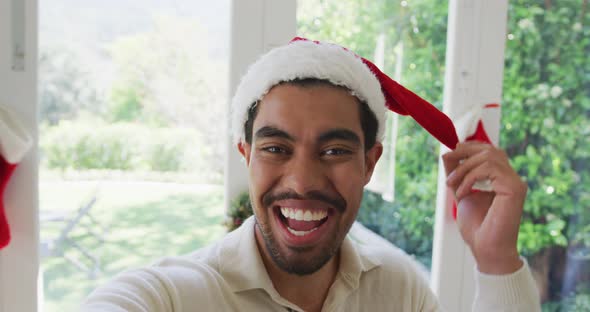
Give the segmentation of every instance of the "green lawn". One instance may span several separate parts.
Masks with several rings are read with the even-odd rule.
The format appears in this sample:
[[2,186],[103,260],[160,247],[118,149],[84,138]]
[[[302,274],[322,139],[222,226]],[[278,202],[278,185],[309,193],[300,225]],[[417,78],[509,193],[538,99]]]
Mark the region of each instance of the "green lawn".
[[[222,187],[170,183],[104,181],[99,183],[95,181],[67,181],[53,180],[40,183],[40,209],[71,213],[97,189],[98,200],[92,211],[93,216],[109,228],[105,243],[101,244],[82,229],[73,232],[77,242],[100,255],[101,271],[96,278],[92,278],[63,258],[57,257],[42,259],[42,266],[44,281],[44,312],[68,311],[75,311],[85,296],[97,286],[104,283],[117,273],[124,270],[148,264],[163,256],[185,254],[218,239],[226,232],[222,224],[224,211],[223,206]],[[41,223],[41,240],[56,236],[62,225]],[[84,257],[72,247],[64,249],[67,255],[84,261]]]

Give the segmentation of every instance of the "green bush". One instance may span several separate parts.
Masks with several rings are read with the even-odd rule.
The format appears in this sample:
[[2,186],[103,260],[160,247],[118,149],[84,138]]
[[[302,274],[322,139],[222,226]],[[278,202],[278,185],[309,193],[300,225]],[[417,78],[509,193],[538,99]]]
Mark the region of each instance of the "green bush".
[[240,226],[247,218],[253,215],[253,212],[248,192],[243,192],[231,203],[229,209],[226,213],[226,217],[223,224],[224,224],[229,232],[234,230]]
[[137,167],[137,163],[139,152],[137,145],[131,142],[136,142],[136,130],[132,126],[122,125],[99,127],[72,122],[61,122],[56,126],[45,128],[41,143],[41,153],[48,168],[65,170],[66,169],[110,169],[127,170]]
[[146,160],[149,165],[150,170],[157,171],[180,171],[184,170],[189,171],[207,171],[206,159],[204,158],[206,150],[202,146],[200,138],[196,130],[184,128],[159,128],[150,132],[150,137],[146,140],[144,150]]
[[504,90],[503,128],[501,132],[501,142],[511,157],[514,167],[528,182],[529,192],[525,207],[524,219],[519,238],[519,249],[526,255],[533,255],[547,248],[575,244],[581,226],[590,221],[589,202],[590,177],[587,173],[590,161],[590,125],[588,115],[590,111],[590,49],[590,18],[588,14],[582,15],[584,4],[582,0],[568,0],[557,3],[521,0],[511,2],[508,28],[513,37],[507,42]]
[[142,97],[139,87],[124,87],[116,86],[112,91],[110,105],[108,115],[112,122],[131,122],[140,119],[142,112],[142,107],[141,105]]
[[81,122],[71,122],[67,121],[51,127],[44,128],[41,143],[42,164],[48,168],[64,170],[68,169],[81,170],[93,169],[165,171],[180,171],[207,172],[205,154],[201,152],[201,139],[195,129],[179,128],[152,128],[137,124],[121,123],[105,125],[88,124]]
[[365,189],[357,219],[359,222],[369,229],[383,237],[415,258],[430,269],[432,260],[432,246],[434,205],[427,209],[411,207],[405,207],[396,202],[389,202],[384,200],[380,194]]
[[590,311],[590,284],[582,285],[576,289],[576,291],[569,295],[564,297],[559,300],[545,303],[542,307],[542,312],[576,312],[580,311],[581,312]]

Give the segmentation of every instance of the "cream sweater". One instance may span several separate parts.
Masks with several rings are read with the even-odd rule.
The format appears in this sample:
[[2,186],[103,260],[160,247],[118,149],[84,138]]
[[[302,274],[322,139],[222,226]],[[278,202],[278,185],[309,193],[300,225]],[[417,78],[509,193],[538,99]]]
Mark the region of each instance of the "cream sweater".
[[[109,283],[95,290],[82,305],[82,311],[170,311],[302,311],[299,307],[281,297],[274,287],[263,265],[254,237],[254,219],[250,218],[238,229],[230,233],[217,243],[186,256],[164,259],[149,267],[120,274]],[[416,263],[402,251],[391,245],[387,246],[374,235],[359,225],[355,225],[342,245],[339,272],[321,311],[443,311]],[[540,311],[539,299],[533,279],[525,262],[522,268],[510,275],[492,276],[476,272],[476,296],[472,311],[517,311],[528,312]]]

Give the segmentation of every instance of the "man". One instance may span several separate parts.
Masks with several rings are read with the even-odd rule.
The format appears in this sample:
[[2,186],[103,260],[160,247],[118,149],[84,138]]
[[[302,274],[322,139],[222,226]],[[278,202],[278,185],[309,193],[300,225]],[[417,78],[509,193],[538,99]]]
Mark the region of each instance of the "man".
[[[483,143],[458,143],[452,123],[438,110],[386,76],[371,63],[338,46],[297,38],[289,44],[273,50],[253,64],[240,84],[232,103],[234,139],[248,167],[251,201],[255,215],[220,242],[187,256],[166,259],[151,267],[123,274],[107,285],[91,294],[84,307],[86,311],[441,311],[433,294],[408,257],[398,250],[355,241],[347,237],[359,209],[363,188],[369,182],[376,164],[383,151],[382,140],[386,108],[411,116],[439,140],[454,150],[443,157],[448,176],[447,184],[454,191],[459,207],[458,220],[462,235],[476,259],[478,291],[473,311],[539,311],[539,300],[527,265],[519,256],[515,245],[527,187],[510,166],[507,157],[502,151]],[[479,180],[489,180],[493,192],[472,192],[472,186]]]

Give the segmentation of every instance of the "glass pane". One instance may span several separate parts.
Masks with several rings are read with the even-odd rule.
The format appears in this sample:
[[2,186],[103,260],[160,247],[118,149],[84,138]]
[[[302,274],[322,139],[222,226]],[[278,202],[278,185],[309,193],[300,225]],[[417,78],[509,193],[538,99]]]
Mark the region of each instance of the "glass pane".
[[528,181],[529,189],[519,239],[519,248],[531,265],[540,290],[544,311],[590,311],[590,170],[590,57],[590,8],[587,0],[559,1],[511,0],[509,11],[509,20],[503,93],[504,97],[501,138],[502,145],[506,149],[519,173]]
[[160,257],[190,252],[223,235],[223,154],[224,112],[227,105],[227,84],[229,20],[229,1],[160,1],[156,0],[92,1],[53,0],[40,2],[39,92],[40,122],[40,207],[42,263],[45,311],[74,311],[84,297],[98,285],[103,284],[119,271],[148,264]]
[[[338,0],[313,1],[303,0],[298,2],[298,35],[317,40],[338,43],[375,62],[385,73],[438,107],[442,108],[448,3],[444,1]],[[431,264],[434,216],[436,200],[439,143],[424,130],[412,119],[391,113],[388,121],[384,152],[371,182],[367,188],[358,219],[363,224],[415,257],[429,269]]]

